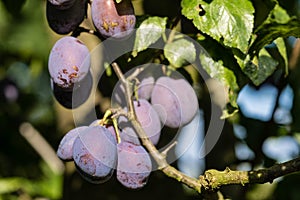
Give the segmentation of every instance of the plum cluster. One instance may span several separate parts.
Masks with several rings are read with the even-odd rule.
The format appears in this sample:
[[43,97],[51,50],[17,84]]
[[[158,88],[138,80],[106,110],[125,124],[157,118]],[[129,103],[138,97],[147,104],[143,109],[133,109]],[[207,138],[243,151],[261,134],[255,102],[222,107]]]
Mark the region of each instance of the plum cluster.
[[[108,180],[116,169],[117,180],[123,185],[131,189],[138,189],[142,187],[146,184],[152,168],[152,164],[149,154],[144,148],[142,144],[141,139],[129,120],[124,114],[116,118],[117,126],[113,126],[110,120],[105,124],[106,119],[98,119],[94,121],[88,126],[80,126],[69,131],[62,139],[58,148],[57,153],[58,157],[65,161],[69,161],[73,160],[78,171],[85,179],[92,183],[102,183]],[[163,126],[167,126],[171,128],[179,128],[187,124],[195,117],[198,107],[198,103],[196,95],[190,84],[184,79],[175,79],[168,76],[161,76],[155,81],[153,77],[148,77],[140,81],[136,91],[138,98],[133,101],[134,110],[137,118],[146,135],[154,145],[158,144],[161,134],[161,130]],[[124,106],[123,111],[127,112],[128,108]]]
[[[103,38],[111,38],[120,39],[125,38],[133,32],[136,21],[132,4],[130,0],[124,0],[117,4],[114,0],[95,0],[89,5],[89,0],[48,0],[46,6],[46,14],[49,27],[58,34],[65,34],[74,33],[87,16],[87,8],[90,5],[91,9],[92,20],[96,30]],[[48,62],[48,67],[51,78],[51,85],[55,97],[60,104],[67,108],[76,108],[86,101],[89,96],[92,85],[90,70],[90,52],[86,45],[72,34],[71,36],[64,36],[57,41],[51,50]],[[74,100],[73,95],[75,90],[77,95]]]
[[[54,95],[58,102],[66,108],[73,109],[79,106],[87,100],[91,92],[92,84],[91,67],[91,56],[88,48],[82,41],[78,39],[76,30],[82,30],[78,27],[87,16],[87,9],[90,5],[91,15],[97,37],[105,38],[126,39],[133,31],[136,21],[131,0],[123,0],[118,3],[114,0],[95,0],[91,2],[87,0],[48,0],[46,12],[48,23],[51,29],[58,34],[73,34],[59,38],[49,53],[48,68],[51,79],[51,84]],[[115,172],[118,181],[123,185],[131,189],[139,189],[145,185],[152,170],[152,164],[149,152],[144,148],[141,136],[132,125],[126,114],[128,110],[125,99],[124,87],[119,85],[111,97],[116,98],[118,108],[122,109],[122,114],[109,115],[97,120],[86,126],[76,127],[65,134],[60,143],[57,152],[58,157],[64,161],[73,161],[79,174],[88,181],[95,184],[102,183],[110,179]],[[155,145],[158,145],[161,135],[161,131],[164,126],[176,129],[180,128],[192,121],[198,109],[198,99],[191,85],[183,77],[175,78],[163,73],[159,76],[150,73],[147,77],[135,77],[136,83],[131,82],[133,94],[131,96],[136,117],[147,138]]]
[[103,126],[99,124],[99,119],[88,126],[80,126],[69,131],[62,139],[58,148],[57,153],[59,158],[65,161],[74,161],[77,170],[82,177],[88,181],[95,184],[103,183],[110,179],[116,169],[117,180],[123,185],[131,189],[137,189],[143,187],[146,183],[152,169],[152,163],[149,155],[143,146],[124,141],[117,143],[116,134],[112,126]]

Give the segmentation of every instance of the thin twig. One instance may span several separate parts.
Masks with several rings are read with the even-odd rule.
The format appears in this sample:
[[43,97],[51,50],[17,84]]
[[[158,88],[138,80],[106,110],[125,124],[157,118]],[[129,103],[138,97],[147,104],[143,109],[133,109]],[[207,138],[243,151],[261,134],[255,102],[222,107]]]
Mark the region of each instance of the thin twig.
[[136,68],[134,72],[128,76],[127,80],[129,80],[129,81],[136,78],[138,74],[139,75],[142,71],[144,71],[147,66],[149,66],[149,64],[141,67]]
[[55,174],[61,174],[63,173],[65,168],[64,165],[61,160],[57,157],[56,153],[51,146],[44,138],[30,123],[26,122],[25,122],[20,125],[19,129],[20,133],[36,151],[47,164]]
[[175,141],[172,143],[162,152],[160,153],[165,157],[166,157],[168,153],[173,147],[177,145],[177,141]]
[[136,118],[135,115],[133,103],[131,97],[131,86],[130,88],[129,82],[126,81],[126,79],[121,70],[116,62],[114,62],[111,64],[114,70],[118,77],[125,89],[125,94],[127,106],[129,110],[128,115],[130,121],[131,119],[132,118]]

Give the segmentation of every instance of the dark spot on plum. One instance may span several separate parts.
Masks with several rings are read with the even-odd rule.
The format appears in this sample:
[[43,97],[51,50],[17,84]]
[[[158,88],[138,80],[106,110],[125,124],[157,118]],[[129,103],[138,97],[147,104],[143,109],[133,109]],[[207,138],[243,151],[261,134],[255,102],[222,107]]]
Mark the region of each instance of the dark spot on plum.
[[146,183],[147,181],[147,177],[139,181],[139,184],[142,185]]
[[90,155],[89,154],[85,154],[80,157],[80,161],[84,163],[86,165],[91,159]]
[[80,44],[84,45],[80,40],[76,39],[76,42]]
[[63,74],[68,74],[68,73],[67,69],[64,69],[62,70]]

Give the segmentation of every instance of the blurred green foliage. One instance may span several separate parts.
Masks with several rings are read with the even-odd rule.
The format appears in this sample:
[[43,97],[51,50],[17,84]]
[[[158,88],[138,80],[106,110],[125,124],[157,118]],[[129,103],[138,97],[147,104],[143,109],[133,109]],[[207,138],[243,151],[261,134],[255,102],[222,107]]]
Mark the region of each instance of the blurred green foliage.
[[[214,168],[222,170],[226,167],[235,168],[244,161],[252,167],[260,166],[265,167],[273,165],[276,161],[264,154],[262,150],[263,142],[270,136],[292,135],[300,144],[300,112],[299,61],[296,68],[288,69],[288,63],[293,46],[286,37],[292,35],[299,37],[300,2],[295,0],[281,1],[270,0],[264,1],[254,0],[250,1],[240,0],[242,9],[234,7],[231,1],[197,1],[145,0],[141,2],[146,16],[150,15],[154,16],[140,24],[153,28],[153,21],[157,22],[158,32],[148,32],[145,37],[141,32],[141,37],[149,38],[136,45],[137,51],[134,55],[144,61],[153,55],[153,51],[146,51],[140,52],[159,39],[161,32],[169,21],[174,17],[179,16],[181,20],[181,29],[185,34],[192,35],[199,32],[197,28],[202,29],[201,36],[197,35],[196,39],[209,53],[212,58],[207,58],[207,65],[203,64],[206,71],[216,78],[223,81],[229,88],[229,101],[231,105],[226,112],[228,118],[236,110],[236,100],[240,89],[247,84],[258,89],[262,83],[269,83],[276,87],[280,93],[288,84],[294,91],[294,103],[291,111],[293,120],[291,124],[278,124],[272,119],[266,122],[251,119],[240,113],[227,120],[223,133],[216,147],[206,158],[206,168]],[[53,33],[47,25],[45,14],[45,0],[0,0],[0,200],[29,199],[36,199],[40,197],[48,199],[128,199],[199,199],[200,197],[177,182],[164,176],[161,172],[155,172],[151,175],[148,186],[139,191],[129,191],[121,186],[114,178],[104,185],[92,185],[82,180],[71,166],[63,176],[53,172],[24,138],[20,134],[20,125],[24,122],[30,122],[41,134],[55,150],[62,136],[62,131],[58,126],[57,110],[52,95],[47,67],[48,55],[53,43]],[[229,186],[221,189],[226,197],[234,199],[300,199],[299,186],[299,174],[295,174],[277,181],[273,185],[247,186]],[[234,10],[230,23],[236,29],[221,31],[214,31],[211,29],[228,23],[215,17],[222,5],[229,11]],[[255,154],[255,158],[251,160],[239,160],[234,153],[234,146],[237,141],[246,144]],[[204,8],[212,11],[207,18],[212,24],[199,21],[199,8],[193,9],[201,2]],[[242,139],[235,137],[232,124],[242,125],[248,133],[246,138]],[[204,118],[209,119],[209,96],[205,91],[200,100],[200,106],[207,114]],[[111,77],[104,77],[103,83],[110,84],[109,90],[113,89]],[[166,55],[167,59],[177,67],[177,62],[170,56]],[[248,18],[240,17],[245,13],[255,16]],[[183,6],[183,15],[179,14]],[[176,42],[174,46],[168,47],[176,49]],[[264,48],[274,42],[273,46]]]
[[28,195],[33,197],[44,196],[53,199],[59,199],[62,194],[62,176],[54,173],[42,160],[37,153],[21,135],[19,131],[20,124],[24,122],[29,122],[33,124],[49,142],[55,149],[60,138],[57,129],[52,97],[47,68],[47,59],[50,47],[50,41],[49,32],[46,26],[44,14],[44,1],[6,1],[2,0],[0,3],[0,96],[0,199],[19,199],[19,197]]

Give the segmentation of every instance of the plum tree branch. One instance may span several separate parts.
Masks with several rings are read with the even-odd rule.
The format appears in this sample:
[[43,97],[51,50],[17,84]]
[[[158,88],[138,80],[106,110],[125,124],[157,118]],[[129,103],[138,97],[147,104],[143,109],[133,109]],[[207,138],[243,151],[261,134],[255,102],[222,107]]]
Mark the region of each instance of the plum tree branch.
[[214,169],[207,170],[201,178],[206,179],[208,188],[215,189],[225,185],[242,184],[240,185],[259,183],[261,184],[270,182],[271,184],[274,179],[296,172],[300,172],[300,158],[297,158],[280,164],[276,164],[268,168],[250,171],[235,171],[228,168],[223,171],[219,171]]
[[166,156],[164,152],[159,152],[147,136],[144,130],[139,122],[136,117],[133,104],[132,97],[132,89],[128,80],[124,76],[117,63],[113,62],[112,66],[115,72],[121,81],[125,89],[125,95],[128,107],[128,118],[135,130],[138,135],[141,139],[143,145],[149,152],[158,165],[159,169],[165,174],[170,177],[173,178],[200,193],[204,190],[216,190],[222,186],[227,185],[240,184],[240,185],[271,182],[275,179],[282,176],[292,173],[300,171],[300,158],[295,159],[284,163],[278,164],[268,168],[250,171],[237,171],[231,170],[227,167],[224,171],[220,171],[213,169],[209,169],[202,175],[197,179],[186,175],[181,172],[167,163]]

